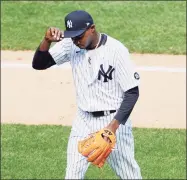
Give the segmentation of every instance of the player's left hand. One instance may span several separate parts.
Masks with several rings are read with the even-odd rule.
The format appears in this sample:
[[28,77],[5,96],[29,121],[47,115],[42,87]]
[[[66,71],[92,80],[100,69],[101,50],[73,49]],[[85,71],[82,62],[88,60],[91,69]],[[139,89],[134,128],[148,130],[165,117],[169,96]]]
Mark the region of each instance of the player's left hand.
[[116,141],[116,137],[114,133],[110,130],[105,128],[101,130],[92,134],[87,138],[83,140],[78,142],[78,150],[83,156],[87,157],[87,160],[93,164],[100,168],[101,167],[103,166],[107,158],[112,151],[113,147],[114,148]]

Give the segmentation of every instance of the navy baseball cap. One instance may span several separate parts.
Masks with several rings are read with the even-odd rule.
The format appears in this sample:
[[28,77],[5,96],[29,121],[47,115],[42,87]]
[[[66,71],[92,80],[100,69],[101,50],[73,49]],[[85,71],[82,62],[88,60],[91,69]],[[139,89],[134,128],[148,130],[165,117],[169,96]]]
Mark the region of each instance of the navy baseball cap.
[[64,38],[72,38],[78,36],[82,34],[94,23],[92,18],[90,14],[86,12],[81,10],[77,10],[70,13],[65,17],[65,24],[66,30],[64,32]]

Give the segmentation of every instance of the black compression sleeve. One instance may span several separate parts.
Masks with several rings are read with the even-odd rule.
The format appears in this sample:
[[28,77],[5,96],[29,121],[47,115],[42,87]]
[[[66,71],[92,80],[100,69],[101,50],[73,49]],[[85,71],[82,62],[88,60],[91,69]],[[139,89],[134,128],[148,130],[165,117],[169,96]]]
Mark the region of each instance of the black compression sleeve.
[[49,52],[47,51],[40,51],[39,48],[38,48],[35,53],[33,59],[32,63],[32,67],[37,70],[43,70],[48,68],[56,64],[56,63]]
[[119,121],[119,122],[121,122],[119,123],[124,125],[126,122],[132,111],[134,106],[136,103],[139,96],[139,91],[138,87],[139,86],[135,87],[125,92],[125,96],[119,109],[114,118],[115,119]]

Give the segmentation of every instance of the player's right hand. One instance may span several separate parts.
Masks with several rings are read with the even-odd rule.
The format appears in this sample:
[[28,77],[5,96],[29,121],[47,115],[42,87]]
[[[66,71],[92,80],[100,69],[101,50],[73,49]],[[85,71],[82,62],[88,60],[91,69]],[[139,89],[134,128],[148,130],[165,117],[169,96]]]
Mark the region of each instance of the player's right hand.
[[59,28],[53,27],[49,27],[46,32],[45,35],[45,40],[49,42],[57,42],[62,40],[64,35],[63,30],[62,32]]

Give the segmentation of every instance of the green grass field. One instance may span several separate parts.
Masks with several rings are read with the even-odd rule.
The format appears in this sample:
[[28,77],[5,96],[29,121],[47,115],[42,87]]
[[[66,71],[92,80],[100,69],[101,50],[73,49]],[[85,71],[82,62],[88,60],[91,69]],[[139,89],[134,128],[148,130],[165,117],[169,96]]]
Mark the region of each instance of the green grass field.
[[[1,128],[2,140],[1,145],[2,149],[1,173],[3,179],[63,179],[65,174],[66,160],[66,151],[68,136],[70,132],[70,127],[56,126],[49,126],[45,125],[37,126],[15,125],[2,124]],[[136,158],[141,168],[143,177],[145,179],[186,179],[186,158],[185,154],[186,142],[186,130],[154,129],[148,129],[134,128],[135,148]],[[107,164],[103,169],[98,169],[92,166],[90,166],[86,174],[86,178],[91,179],[117,179],[117,177]]]
[[114,2],[110,1],[74,1],[56,2],[52,1],[46,2],[20,2],[2,2],[1,23],[2,36],[1,47],[2,49],[23,50],[29,49],[33,50],[36,49],[43,37],[48,26],[55,26],[64,29],[64,16],[71,11],[78,9],[82,9],[91,13],[100,32],[104,32],[111,36],[120,40],[129,48],[130,52],[147,53],[157,53],[180,54],[186,54],[186,2],[166,1],[156,2],[158,1],[138,2],[118,1]]

